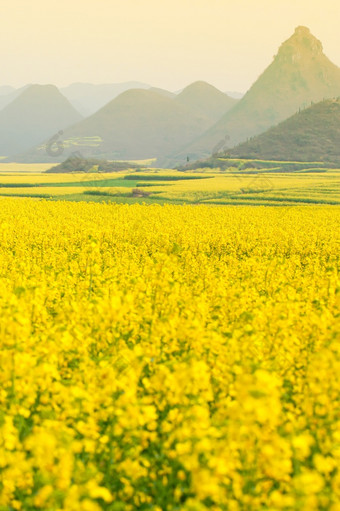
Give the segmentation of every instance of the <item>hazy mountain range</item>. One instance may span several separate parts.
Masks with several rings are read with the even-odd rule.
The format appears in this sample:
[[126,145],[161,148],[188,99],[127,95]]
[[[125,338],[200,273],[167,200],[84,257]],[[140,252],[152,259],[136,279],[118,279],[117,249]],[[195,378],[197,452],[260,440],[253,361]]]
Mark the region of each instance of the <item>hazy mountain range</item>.
[[[225,112],[235,104],[236,100],[229,97],[212,86],[203,82],[196,82],[185,89],[175,97],[169,96],[162,91],[157,90],[133,89],[126,91],[118,96],[94,114],[64,130],[62,138],[66,146],[73,150],[81,150],[82,155],[113,159],[141,159],[150,158],[151,154],[163,161],[166,156],[189,143],[201,134],[219,118],[221,112]],[[43,144],[20,156],[18,161],[53,161],[56,156],[49,157]],[[62,154],[59,159],[64,158]]]
[[[123,83],[106,84],[74,83],[66,87],[59,87],[60,92],[64,95],[77,110],[81,114],[85,117],[94,113],[121,94],[126,91],[132,89],[146,89],[155,91],[170,97],[174,97],[184,89],[174,92],[152,86],[143,82],[132,81]],[[6,85],[0,86],[0,110],[13,101],[18,96],[22,93],[24,89],[33,84],[28,84],[18,89]],[[224,93],[234,99],[240,99],[244,94],[236,91],[234,91]]]
[[[18,161],[60,161],[78,149],[84,156],[103,157],[110,159],[140,159],[158,157],[157,165],[182,164],[187,158],[194,159],[208,157],[213,151],[235,146],[269,129],[314,102],[340,97],[340,69],[324,55],[322,45],[306,27],[298,27],[290,38],[282,44],[273,61],[244,96],[236,93],[226,94],[205,82],[196,82],[176,93],[138,82],[98,85],[78,83],[58,90],[53,85],[45,86],[29,85],[17,90],[7,86],[0,87],[0,153]],[[63,151],[46,153],[46,144],[58,132]],[[320,115],[317,122],[322,124],[326,119]]]

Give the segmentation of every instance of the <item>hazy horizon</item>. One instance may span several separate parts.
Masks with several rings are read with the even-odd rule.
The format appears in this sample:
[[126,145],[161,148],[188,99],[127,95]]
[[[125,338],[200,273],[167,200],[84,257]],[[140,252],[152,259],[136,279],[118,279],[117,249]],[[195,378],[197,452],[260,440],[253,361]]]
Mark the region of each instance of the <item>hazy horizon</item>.
[[0,9],[2,23],[0,32],[2,73],[1,84],[20,87],[28,83],[52,83],[62,88],[75,82],[84,82],[97,84],[136,81],[175,91],[197,80],[204,80],[222,90],[245,92],[272,60],[282,42],[291,36],[297,25],[306,25],[323,44],[325,53],[335,64],[340,65],[340,38],[338,27],[340,16],[340,4],[334,0],[317,1],[312,4],[306,0],[302,0],[297,4],[292,0],[261,0],[255,4],[252,0],[225,2],[218,0],[187,0],[183,3],[178,0],[158,2],[154,0],[127,0],[123,3],[115,1],[100,0],[93,9],[93,2],[75,0],[71,5],[64,0],[59,1],[57,8],[39,0],[28,3],[23,0],[3,0]]

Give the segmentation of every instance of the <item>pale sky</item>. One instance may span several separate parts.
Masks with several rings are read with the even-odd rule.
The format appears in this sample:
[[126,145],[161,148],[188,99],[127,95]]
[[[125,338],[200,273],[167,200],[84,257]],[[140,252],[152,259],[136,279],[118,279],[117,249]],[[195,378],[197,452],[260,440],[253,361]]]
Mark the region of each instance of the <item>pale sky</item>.
[[0,0],[0,51],[1,85],[21,86],[27,83],[53,83],[62,87],[73,82],[112,83],[135,80],[171,90],[177,90],[196,80],[204,80],[225,91],[246,91],[273,58],[280,44],[292,34],[297,25],[307,25],[316,37],[322,41],[325,52],[334,63],[340,66],[340,0],[132,0]]

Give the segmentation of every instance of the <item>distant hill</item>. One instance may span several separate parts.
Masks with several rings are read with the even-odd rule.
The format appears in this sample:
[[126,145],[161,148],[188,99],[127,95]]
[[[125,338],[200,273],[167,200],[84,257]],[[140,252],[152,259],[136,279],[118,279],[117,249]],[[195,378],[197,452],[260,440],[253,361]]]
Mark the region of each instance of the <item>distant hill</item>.
[[144,89],[149,89],[150,85],[141,82],[133,81],[120,83],[106,84],[74,83],[66,87],[60,88],[61,92],[82,115],[89,116],[117,97],[122,93],[128,90],[137,88]]
[[87,148],[90,154],[101,154],[110,156],[116,159],[140,159],[163,156],[172,152],[175,148],[180,147],[194,139],[199,134],[204,131],[206,124],[201,116],[194,115],[191,110],[169,98],[154,91],[139,89],[134,89],[125,92],[94,114],[71,128],[65,131],[65,138],[77,138],[99,136],[102,142],[98,149]]
[[198,81],[189,85],[174,98],[176,102],[185,106],[208,120],[212,123],[219,119],[237,103],[236,99],[230,97],[213,86],[203,81]]
[[339,100],[327,100],[318,103],[298,113],[262,134],[229,150],[228,154],[232,157],[267,160],[279,160],[325,162],[340,162],[340,104]]
[[53,135],[58,131],[80,120],[81,116],[55,86],[51,85],[32,85],[27,88],[0,112],[0,154],[6,156],[12,155],[26,150],[41,141]]
[[[187,106],[181,102],[154,91],[141,89],[134,89],[125,92],[106,105],[96,113],[64,131],[62,139],[65,147],[71,150],[79,150],[84,157],[137,160],[148,158],[160,158],[163,162],[166,156],[183,147],[194,139],[211,125],[211,119],[195,112],[193,108]],[[58,158],[48,159],[44,145],[40,145],[22,156],[15,161],[60,161],[67,156],[66,151]]]
[[199,157],[209,155],[217,144],[226,137],[230,148],[248,138],[261,133],[295,113],[299,108],[308,106],[313,100],[315,102],[335,97],[340,96],[340,69],[335,65],[324,55],[322,45],[310,32],[307,27],[298,27],[292,37],[282,44],[273,62],[258,79],[242,99],[213,126],[183,151],[182,155],[188,154],[192,157]]

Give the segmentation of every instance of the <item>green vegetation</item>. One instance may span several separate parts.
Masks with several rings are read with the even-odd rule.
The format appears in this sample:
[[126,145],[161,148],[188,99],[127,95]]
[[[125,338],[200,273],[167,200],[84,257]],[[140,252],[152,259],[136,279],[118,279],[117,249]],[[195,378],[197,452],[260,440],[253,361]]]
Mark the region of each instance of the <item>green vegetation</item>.
[[264,133],[230,150],[229,155],[245,158],[256,158],[284,160],[295,160],[319,162],[340,162],[340,100],[325,100],[302,111]]
[[335,167],[335,164],[319,162],[310,162],[274,160],[267,160],[240,158],[234,158],[222,153],[221,155],[217,155],[201,161],[197,161],[193,163],[178,167],[178,170],[183,171],[191,171],[201,169],[214,169],[227,170],[231,168],[235,168],[242,173],[249,173],[256,174],[258,169],[260,171],[266,170],[267,173],[277,173],[298,171],[299,172],[323,172],[328,168]]
[[190,175],[178,175],[180,174],[174,175],[165,175],[163,174],[157,175],[152,174],[148,175],[144,174],[138,175],[134,174],[130,174],[125,176],[124,180],[136,180],[136,179],[144,181],[172,181],[189,180],[206,179],[210,176]]
[[131,169],[138,169],[140,165],[129,162],[112,161],[108,161],[91,158],[86,158],[79,156],[71,156],[62,163],[60,165],[54,166],[47,170],[46,172],[51,173],[60,173],[83,172],[114,172]]

